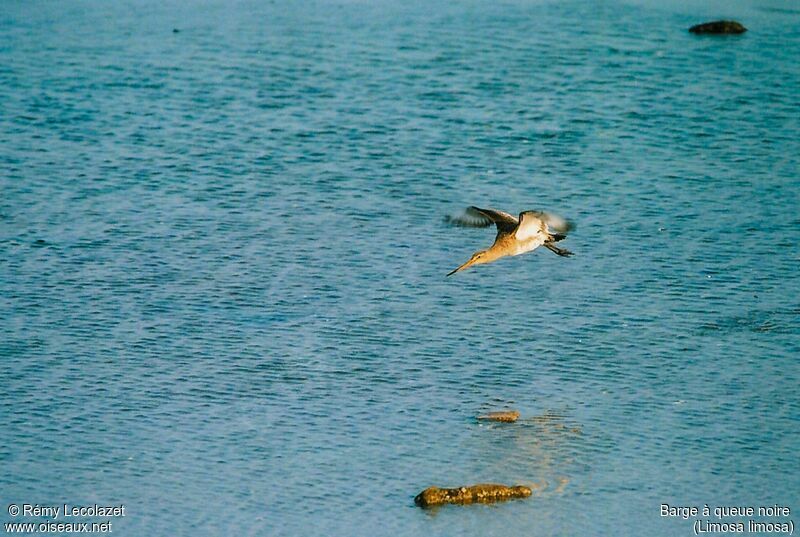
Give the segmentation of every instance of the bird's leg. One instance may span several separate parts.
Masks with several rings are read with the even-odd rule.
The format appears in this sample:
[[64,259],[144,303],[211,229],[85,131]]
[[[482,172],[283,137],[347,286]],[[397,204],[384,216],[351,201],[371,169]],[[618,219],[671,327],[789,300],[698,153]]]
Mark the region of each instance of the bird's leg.
[[544,246],[559,256],[566,257],[574,255],[573,252],[566,249],[555,246],[552,242],[544,242]]

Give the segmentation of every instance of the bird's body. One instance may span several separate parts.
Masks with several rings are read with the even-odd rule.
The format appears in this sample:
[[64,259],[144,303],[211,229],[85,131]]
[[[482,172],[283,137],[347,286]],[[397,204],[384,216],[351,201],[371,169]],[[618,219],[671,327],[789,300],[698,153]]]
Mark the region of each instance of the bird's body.
[[534,250],[542,245],[561,256],[569,256],[573,253],[554,244],[565,238],[565,233],[573,227],[569,222],[553,214],[540,211],[524,211],[517,217],[505,212],[491,209],[481,209],[473,206],[469,208],[461,216],[448,218],[451,223],[461,226],[474,227],[487,227],[493,224],[498,228],[494,244],[490,248],[476,252],[467,262],[451,272],[448,276],[473,265],[489,263],[504,257],[520,255]]

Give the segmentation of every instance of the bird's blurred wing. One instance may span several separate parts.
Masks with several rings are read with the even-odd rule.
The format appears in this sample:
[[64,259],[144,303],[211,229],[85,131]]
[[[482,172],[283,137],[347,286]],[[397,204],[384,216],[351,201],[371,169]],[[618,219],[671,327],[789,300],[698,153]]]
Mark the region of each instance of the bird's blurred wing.
[[515,238],[519,240],[526,240],[531,238],[540,233],[546,233],[552,231],[563,233],[570,231],[574,226],[567,220],[555,214],[542,211],[523,211],[519,217],[519,224],[515,231]]
[[495,224],[499,231],[512,230],[517,226],[518,222],[516,217],[504,212],[491,209],[482,209],[472,206],[457,215],[453,216],[447,216],[446,219],[449,223],[462,227],[487,227]]

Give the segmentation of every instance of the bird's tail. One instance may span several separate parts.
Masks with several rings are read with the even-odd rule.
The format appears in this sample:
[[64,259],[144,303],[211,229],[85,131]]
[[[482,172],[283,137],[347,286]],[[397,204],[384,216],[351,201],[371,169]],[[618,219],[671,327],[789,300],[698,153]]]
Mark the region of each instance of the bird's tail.
[[573,252],[566,249],[555,246],[552,242],[544,242],[544,246],[556,254],[563,257],[568,257],[574,255]]

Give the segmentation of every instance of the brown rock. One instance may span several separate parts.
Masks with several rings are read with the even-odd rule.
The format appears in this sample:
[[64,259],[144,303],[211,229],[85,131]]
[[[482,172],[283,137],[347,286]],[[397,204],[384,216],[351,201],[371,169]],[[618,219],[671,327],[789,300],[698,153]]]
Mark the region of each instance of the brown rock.
[[518,419],[520,415],[519,411],[514,410],[505,411],[491,412],[487,414],[483,415],[477,417],[478,420],[486,420],[502,422],[514,422]]
[[748,30],[742,24],[736,21],[724,20],[720,20],[696,25],[689,28],[689,32],[697,34],[740,34],[745,32]]
[[446,503],[455,504],[490,503],[518,498],[522,498],[530,496],[532,492],[530,488],[525,486],[509,486],[497,484],[477,484],[469,487],[449,488],[429,487],[415,497],[415,503],[422,507],[441,505]]

